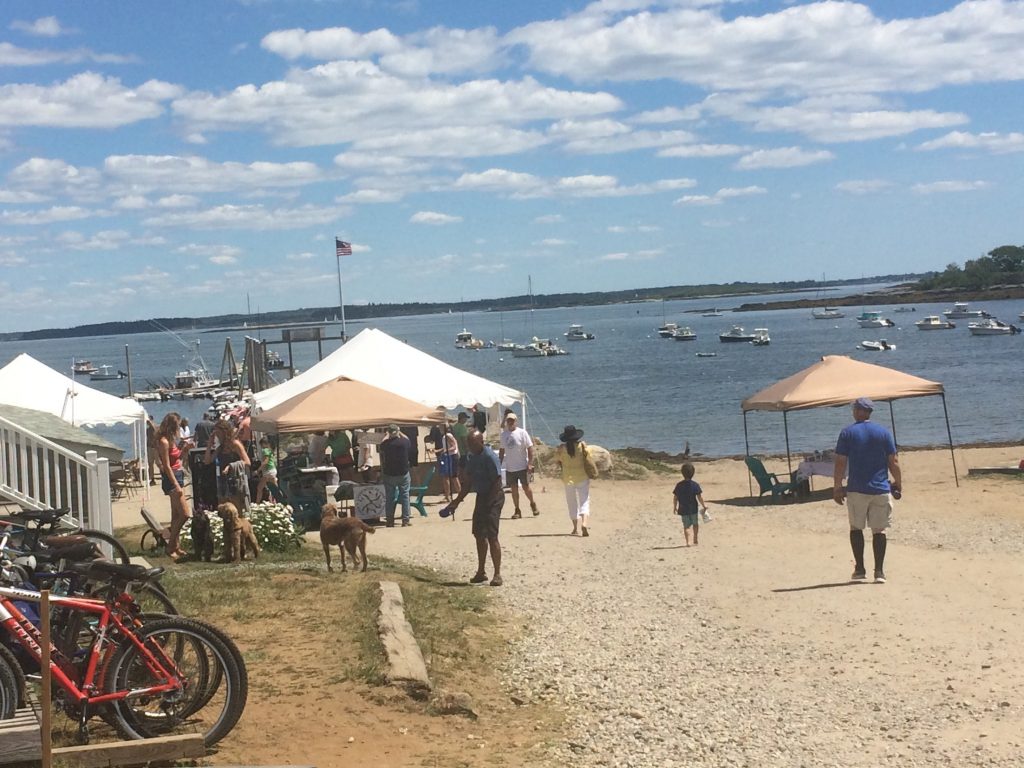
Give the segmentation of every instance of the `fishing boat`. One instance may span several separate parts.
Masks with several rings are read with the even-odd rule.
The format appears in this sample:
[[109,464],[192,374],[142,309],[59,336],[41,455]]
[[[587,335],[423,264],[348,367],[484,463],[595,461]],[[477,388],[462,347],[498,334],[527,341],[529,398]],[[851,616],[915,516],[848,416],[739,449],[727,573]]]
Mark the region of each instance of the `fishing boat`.
[[943,320],[936,315],[929,315],[918,321],[915,324],[919,330],[944,330],[953,329],[957,326],[951,322]]
[[977,336],[1006,335],[1010,335],[1021,333],[1021,329],[1016,326],[1005,323],[995,318],[987,318],[977,322],[968,323],[968,328],[971,334]]
[[895,344],[891,344],[885,339],[881,339],[877,340],[863,340],[858,346],[860,349],[868,351],[890,351],[896,348]]
[[485,346],[483,341],[474,337],[473,334],[464,328],[462,331],[456,334],[455,339],[454,346],[459,349],[480,349]]
[[571,324],[568,330],[564,335],[567,341],[574,341],[593,340],[596,338],[593,334],[586,332],[580,324]]
[[121,371],[113,369],[111,365],[100,365],[96,370],[89,375],[91,381],[96,381],[115,380],[125,378],[127,374]]
[[72,370],[74,375],[88,375],[97,372],[97,367],[87,360],[81,360],[77,361],[73,361]]
[[860,328],[868,328],[894,327],[895,323],[891,320],[883,317],[881,312],[875,311],[863,311],[856,319]]
[[665,338],[672,338],[675,332],[678,328],[677,324],[673,322],[667,322],[658,328],[657,331],[660,337]]
[[988,313],[982,310],[970,310],[967,302],[954,302],[953,308],[942,313],[948,320],[957,319],[979,319],[988,317]]
[[733,327],[727,332],[721,333],[719,336],[720,342],[725,343],[752,342],[755,338],[754,334],[745,332],[744,328],[738,325]]
[[768,329],[764,328],[755,328],[753,332],[754,336],[750,343],[755,346],[766,346],[770,345],[771,341]]
[[815,319],[832,319],[845,317],[845,313],[838,308],[825,306],[826,307],[816,308],[812,310],[812,317]]
[[681,327],[676,329],[672,337],[677,341],[694,341],[697,339],[697,335],[690,327]]

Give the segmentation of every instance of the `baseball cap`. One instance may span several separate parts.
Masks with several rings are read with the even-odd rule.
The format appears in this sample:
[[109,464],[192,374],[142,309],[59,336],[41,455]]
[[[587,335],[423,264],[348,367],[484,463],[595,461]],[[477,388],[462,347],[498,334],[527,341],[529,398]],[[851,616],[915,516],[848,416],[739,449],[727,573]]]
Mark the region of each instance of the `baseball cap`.
[[392,423],[388,425],[387,430],[389,434],[396,434],[400,431],[397,424]]
[[866,397],[860,397],[855,400],[853,404],[854,407],[869,411],[874,411],[874,404],[872,400]]

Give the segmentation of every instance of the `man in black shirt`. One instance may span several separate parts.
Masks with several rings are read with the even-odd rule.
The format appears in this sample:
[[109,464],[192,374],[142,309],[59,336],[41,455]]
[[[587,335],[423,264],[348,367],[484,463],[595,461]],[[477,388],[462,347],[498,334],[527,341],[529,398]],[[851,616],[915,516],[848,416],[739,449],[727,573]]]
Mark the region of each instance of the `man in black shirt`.
[[409,439],[402,433],[396,424],[390,424],[387,429],[389,435],[380,443],[379,450],[381,461],[381,475],[386,495],[386,527],[393,527],[396,505],[400,501],[402,508],[402,527],[410,527],[410,455],[411,447]]
[[208,412],[203,414],[202,418],[197,424],[194,430],[193,435],[196,448],[205,448],[209,441],[212,435],[214,425]]

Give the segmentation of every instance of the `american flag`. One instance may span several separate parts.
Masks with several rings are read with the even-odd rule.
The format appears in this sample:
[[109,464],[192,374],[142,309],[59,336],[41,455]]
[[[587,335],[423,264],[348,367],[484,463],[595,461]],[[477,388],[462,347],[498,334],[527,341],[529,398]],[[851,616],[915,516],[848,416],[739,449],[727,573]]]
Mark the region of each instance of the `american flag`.
[[353,254],[351,243],[340,240],[336,238],[336,257],[346,256],[350,256]]

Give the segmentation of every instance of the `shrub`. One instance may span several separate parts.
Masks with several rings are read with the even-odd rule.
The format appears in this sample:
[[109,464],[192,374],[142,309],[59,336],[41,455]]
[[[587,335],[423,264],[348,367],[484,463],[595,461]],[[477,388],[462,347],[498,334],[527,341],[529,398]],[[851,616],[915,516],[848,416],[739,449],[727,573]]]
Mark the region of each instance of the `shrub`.
[[[271,551],[284,552],[301,546],[302,539],[293,522],[291,506],[272,502],[250,504],[249,519],[261,548]],[[223,520],[212,510],[209,514],[212,536],[218,545],[223,542]],[[192,548],[191,529],[191,518],[183,527],[181,532],[182,547]]]

